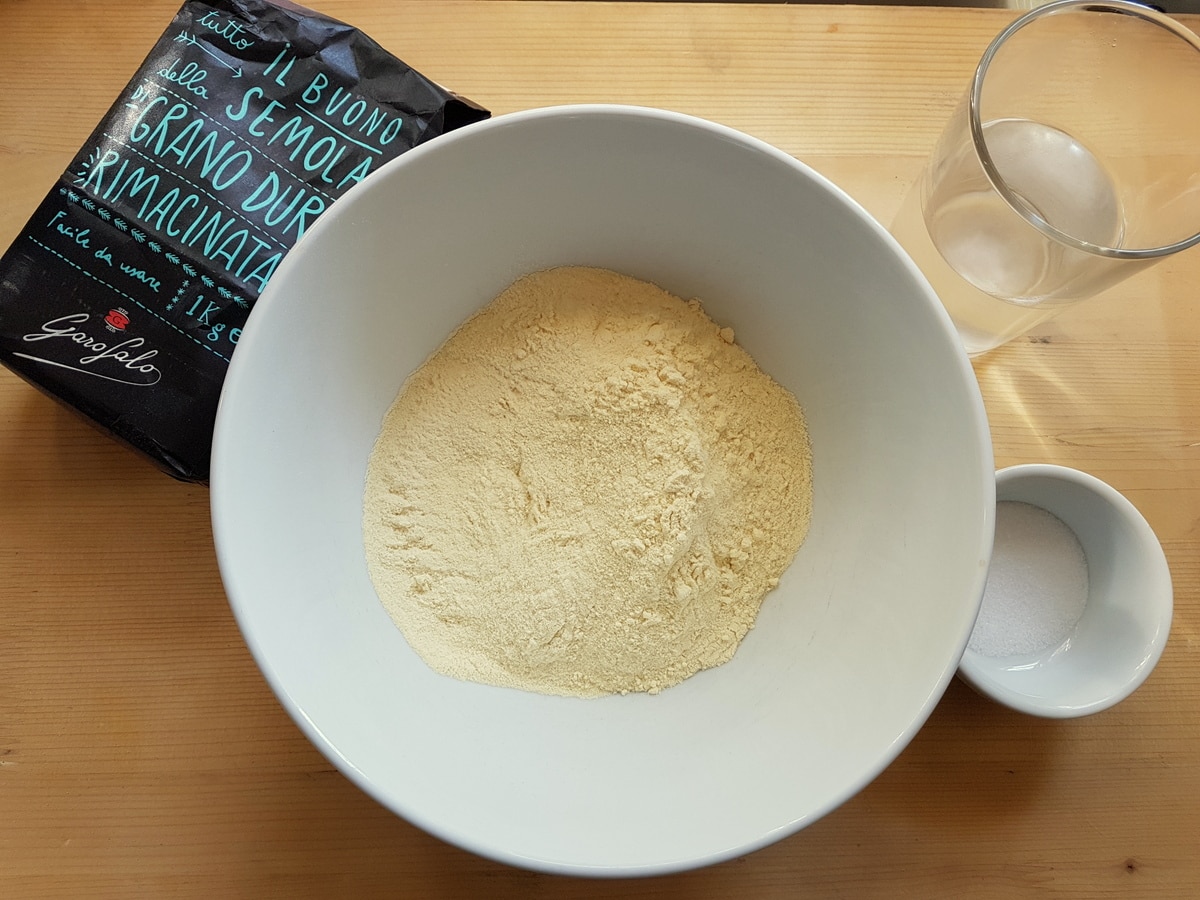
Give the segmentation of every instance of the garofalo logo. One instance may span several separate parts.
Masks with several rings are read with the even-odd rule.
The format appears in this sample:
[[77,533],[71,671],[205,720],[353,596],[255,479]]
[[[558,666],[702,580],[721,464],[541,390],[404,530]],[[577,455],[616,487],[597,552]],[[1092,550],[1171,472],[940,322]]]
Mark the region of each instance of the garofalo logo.
[[82,311],[45,322],[40,331],[23,335],[22,340],[27,343],[46,342],[46,350],[53,358],[17,352],[14,356],[110,381],[137,386],[150,386],[161,380],[162,372],[150,361],[158,356],[159,350],[147,347],[143,337],[130,337],[114,342],[112,335],[122,335],[131,322],[124,309],[113,309],[104,318],[105,330],[99,338],[84,328],[92,316]]

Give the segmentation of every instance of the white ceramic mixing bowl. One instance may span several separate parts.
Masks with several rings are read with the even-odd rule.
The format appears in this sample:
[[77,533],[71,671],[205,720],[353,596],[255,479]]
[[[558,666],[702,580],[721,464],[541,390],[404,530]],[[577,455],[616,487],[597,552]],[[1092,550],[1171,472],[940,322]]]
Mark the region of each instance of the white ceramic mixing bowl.
[[[448,841],[499,860],[540,870],[610,876],[674,871],[734,857],[784,837],[832,810],[872,780],[908,744],[953,677],[978,609],[991,545],[994,509],[993,461],[986,419],[973,373],[934,294],[888,234],[844,193],[785,153],[725,127],[663,111],[604,106],[546,109],[505,116],[439,138],[380,170],[334,205],[288,255],[259,301],[231,364],[218,416],[212,478],[213,525],[224,583],[246,640],[274,690],[304,732],[347,776],[389,808]],[[361,532],[363,473],[383,416],[406,377],[468,316],[522,274],[561,264],[607,266],[702,303],[806,409],[814,453],[814,510],[810,535],[733,660],[661,693],[578,700],[461,682],[433,673],[409,647],[378,601],[367,576]]]

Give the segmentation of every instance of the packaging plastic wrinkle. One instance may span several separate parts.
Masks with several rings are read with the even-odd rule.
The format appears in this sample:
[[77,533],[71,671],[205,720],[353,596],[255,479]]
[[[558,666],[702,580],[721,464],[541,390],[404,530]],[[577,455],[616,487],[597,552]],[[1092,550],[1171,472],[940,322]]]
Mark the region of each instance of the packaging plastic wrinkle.
[[227,366],[253,304],[288,250],[336,199],[386,161],[442,133],[489,116],[489,112],[428,80],[353,27],[294,5],[256,0],[187,2],[0,261],[0,361],[41,389],[69,405],[179,479],[206,481],[217,402]]

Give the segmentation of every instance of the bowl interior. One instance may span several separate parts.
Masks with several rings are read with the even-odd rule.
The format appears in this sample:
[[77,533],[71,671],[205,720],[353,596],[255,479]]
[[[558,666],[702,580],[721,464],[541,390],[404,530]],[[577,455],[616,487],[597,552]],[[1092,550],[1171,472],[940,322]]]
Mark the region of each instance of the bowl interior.
[[[898,754],[928,715],[957,666],[978,609],[991,541],[994,482],[987,423],[972,372],[935,297],[886,233],[845,195],[790,157],[736,132],[684,116],[621,107],[584,107],[519,113],[461,130],[405,155],[339,200],[288,256],[260,300],[231,365],[218,417],[212,481],[213,522],[223,579],[245,637],[274,689],[309,737],[350,777],[387,806],[443,838],[509,863],[561,872],[623,874],[671,871],[736,856],[800,828],[857,792]],[[405,379],[464,319],[522,274],[563,264],[609,267],[702,302],[806,409],[814,455],[814,510],[810,535],[733,660],[656,696],[630,695],[582,701],[459,682],[435,674],[412,652],[375,597],[366,570],[360,529],[364,468],[384,414]]]
[[1001,470],[997,476],[997,499],[1028,503],[1049,511],[1074,531],[1082,545],[1088,568],[1088,600],[1079,622],[1070,637],[1042,653],[1000,658],[989,657],[969,649],[964,654],[961,670],[965,679],[983,693],[1019,711],[1058,719],[1098,713],[1124,699],[1145,681],[1161,656],[1169,632],[1173,605],[1171,579],[1163,550],[1149,525],[1129,500],[1104,482],[1077,470],[1051,465],[1023,465]]

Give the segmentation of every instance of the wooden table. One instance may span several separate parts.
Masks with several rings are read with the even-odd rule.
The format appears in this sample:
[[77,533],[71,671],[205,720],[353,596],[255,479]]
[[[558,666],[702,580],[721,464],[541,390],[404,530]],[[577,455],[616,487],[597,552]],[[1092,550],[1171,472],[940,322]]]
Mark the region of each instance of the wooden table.
[[[224,598],[211,541],[206,488],[172,481],[6,371],[0,376],[0,897],[98,897],[671,898],[1196,897],[1200,890],[1200,354],[1200,250],[1173,259],[976,363],[992,427],[998,465],[1045,460],[1079,467],[1115,485],[1143,511],[1163,542],[1175,580],[1175,625],[1160,666],[1140,691],[1111,711],[1067,723],[1027,718],[989,703],[956,681],[916,740],[880,778],[843,807],[799,834],[744,859],[678,876],[620,883],[566,879],[513,870],[443,844],[379,807],[333,769],[287,718],[251,660]],[[708,117],[766,139],[817,168],[887,222],[919,168],[983,47],[1014,13],[979,9],[671,3],[395,2],[317,0],[319,10],[358,26],[419,70],[499,113],[555,103],[609,101],[659,106]],[[176,0],[6,0],[0,7],[0,247],[11,241],[173,16]]]

